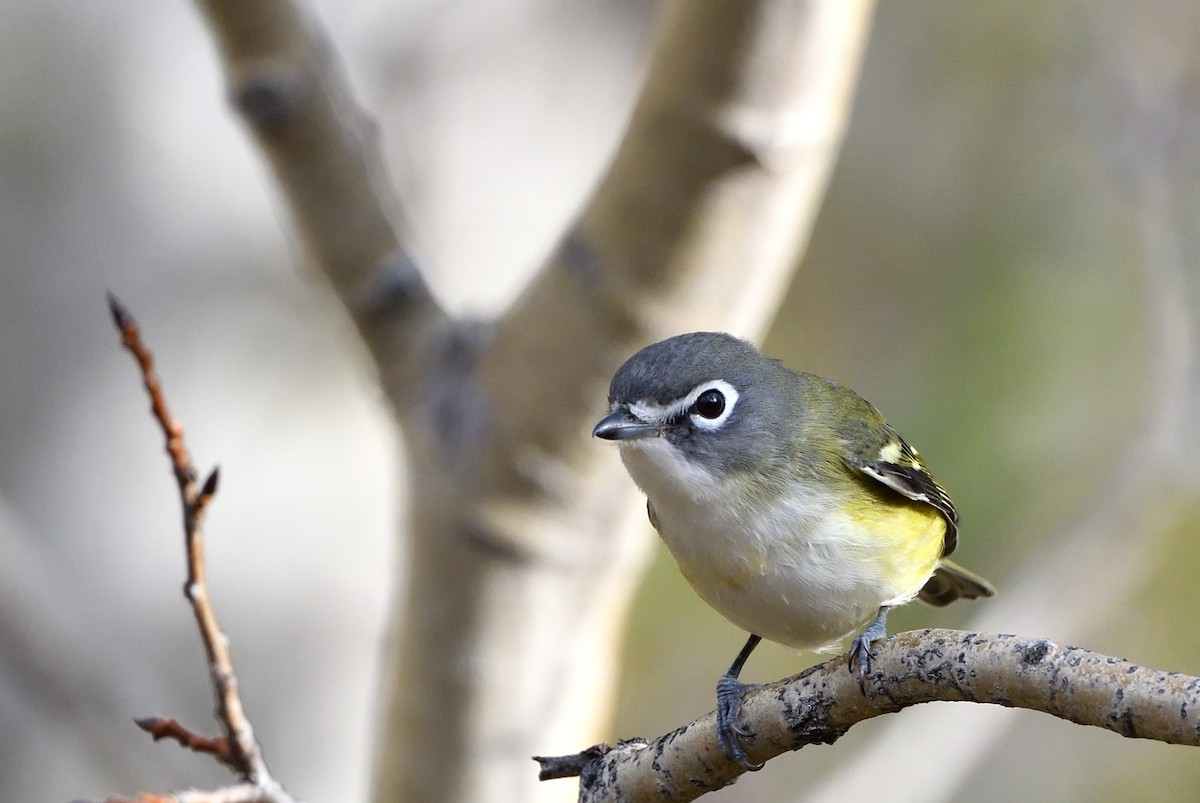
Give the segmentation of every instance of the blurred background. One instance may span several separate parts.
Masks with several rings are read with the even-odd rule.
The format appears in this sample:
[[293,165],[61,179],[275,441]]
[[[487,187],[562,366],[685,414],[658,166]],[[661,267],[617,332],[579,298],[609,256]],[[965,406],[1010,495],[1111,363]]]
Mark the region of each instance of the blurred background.
[[[131,360],[119,349],[102,298],[111,289],[137,314],[199,465],[221,464],[223,484],[208,525],[212,590],[242,679],[244,699],[277,777],[307,800],[365,800],[375,724],[372,709],[404,467],[394,464],[396,434],[351,327],[306,261],[260,159],[226,107],[215,56],[199,14],[186,2],[9,0],[0,7],[0,800],[59,800],[224,783],[229,777],[211,762],[142,736],[130,718],[163,713],[209,733],[211,700],[193,621],[180,595],[183,562],[176,491]],[[964,520],[959,559],[1000,586],[997,600],[937,610],[912,605],[891,618],[892,630],[929,626],[977,627],[1070,642],[1160,668],[1200,675],[1198,561],[1200,272],[1200,6],[1181,0],[975,4],[883,3],[876,15],[850,130],[811,245],[766,347],[793,365],[843,381],[873,401],[924,456],[957,501]],[[485,316],[502,309],[575,212],[617,141],[641,77],[655,3],[632,0],[409,2],[317,2],[363,104],[374,113],[433,286],[452,309]],[[938,703],[858,726],[836,745],[803,749],[707,800],[840,800],[885,785],[892,800],[1182,800],[1200,796],[1196,750],[1134,741],[1027,712]],[[660,547],[633,613],[615,736],[658,735],[712,709],[714,685],[745,637],[696,599]],[[769,646],[757,652],[743,677],[763,682],[796,673],[819,659]]]

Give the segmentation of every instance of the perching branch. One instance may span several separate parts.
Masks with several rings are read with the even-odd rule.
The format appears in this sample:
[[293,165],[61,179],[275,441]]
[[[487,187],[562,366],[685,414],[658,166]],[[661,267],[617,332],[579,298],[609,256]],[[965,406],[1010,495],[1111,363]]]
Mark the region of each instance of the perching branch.
[[[938,629],[900,633],[877,645],[867,696],[863,696],[842,655],[792,678],[756,688],[745,696],[741,720],[754,735],[746,750],[751,761],[762,762],[811,744],[831,744],[857,723],[921,703],[936,701],[967,701],[1040,711],[1079,724],[1104,728],[1125,736],[1193,746],[1200,746],[1200,678],[1141,667],[1124,660],[1035,638]],[[631,740],[612,748],[601,744],[574,756],[538,757],[542,779],[580,776],[580,802],[656,800],[683,803],[732,783],[745,770],[724,756],[715,738],[715,714],[710,714],[650,742]]]
[[[215,739],[197,735],[173,720],[146,718],[135,721],[155,739],[172,738],[187,748],[212,755],[239,775],[247,783],[217,791],[179,793],[162,799],[191,803],[227,801],[268,801],[272,803],[290,803],[294,800],[271,775],[243,707],[226,637],[220,629],[207,587],[203,535],[204,515],[217,490],[219,473],[214,467],[202,485],[185,443],[183,427],[169,412],[151,353],[142,342],[137,322],[114,295],[109,294],[108,302],[123,345],[137,361],[145,387],[150,397],[152,414],[162,430],[181,498],[187,559],[187,579],[183,591],[193,610],[207,658],[210,677],[216,700],[216,716],[224,732],[223,737]],[[157,799],[153,796],[142,796],[143,800]]]

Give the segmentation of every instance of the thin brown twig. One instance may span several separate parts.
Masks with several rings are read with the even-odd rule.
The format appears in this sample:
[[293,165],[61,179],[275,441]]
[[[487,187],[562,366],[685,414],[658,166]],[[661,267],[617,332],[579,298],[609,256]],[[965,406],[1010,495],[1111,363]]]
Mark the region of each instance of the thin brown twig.
[[115,324],[122,337],[122,344],[137,361],[145,387],[150,397],[152,414],[162,429],[166,442],[166,447],[178,483],[185,496],[185,504],[195,482],[196,473],[184,441],[182,427],[170,414],[163,395],[161,383],[154,369],[153,355],[141,342],[139,328],[136,321],[111,291],[107,297],[110,310]]
[[[270,773],[243,707],[226,637],[220,628],[207,589],[203,534],[204,516],[218,488],[219,470],[214,468],[201,485],[197,481],[198,475],[185,442],[183,427],[169,412],[160,380],[155,371],[152,353],[143,345],[138,323],[114,294],[108,293],[108,303],[124,347],[135,357],[151,402],[151,410],[163,433],[182,502],[187,560],[187,579],[183,591],[193,610],[206,654],[211,682],[216,700],[216,715],[225,734],[223,738],[206,740],[189,732],[173,720],[150,719],[137,722],[156,739],[170,736],[191,749],[212,754],[240,775],[248,784],[215,791],[178,793],[165,799],[227,801],[257,800],[294,801]],[[200,747],[205,742],[211,749]]]
[[173,718],[145,717],[135,719],[135,724],[149,734],[153,740],[172,739],[182,746],[194,752],[209,754],[222,763],[234,768],[228,740],[223,737],[205,737],[190,730]]

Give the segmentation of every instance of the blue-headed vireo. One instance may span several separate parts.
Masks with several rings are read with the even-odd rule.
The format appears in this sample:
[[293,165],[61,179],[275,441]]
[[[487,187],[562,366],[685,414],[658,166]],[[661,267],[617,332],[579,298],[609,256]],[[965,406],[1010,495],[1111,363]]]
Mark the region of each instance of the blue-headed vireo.
[[855,633],[848,664],[862,685],[869,670],[871,642],[885,637],[888,611],[917,597],[934,605],[994,595],[991,584],[946,560],[957,544],[958,516],[951,500],[927,471],[919,455],[890,427],[876,409],[850,389],[767,358],[749,343],[724,333],[695,332],[652,344],[630,357],[613,376],[609,394],[610,411],[594,428],[593,435],[617,442],[628,473],[647,496],[649,517],[692,587],[711,606],[751,636],[717,686],[718,739],[726,755],[750,770],[759,768],[747,759],[740,739],[750,734],[738,723],[743,685],[737,679],[745,662],[762,637],[796,649],[828,649]]

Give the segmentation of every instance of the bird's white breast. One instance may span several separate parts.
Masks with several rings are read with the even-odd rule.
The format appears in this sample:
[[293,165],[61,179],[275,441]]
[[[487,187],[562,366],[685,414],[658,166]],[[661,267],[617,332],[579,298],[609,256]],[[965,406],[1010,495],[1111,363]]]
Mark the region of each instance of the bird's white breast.
[[773,641],[801,649],[832,647],[873,618],[881,605],[906,603],[921,587],[899,588],[890,580],[880,544],[841,510],[845,500],[799,479],[788,493],[764,498],[744,483],[722,479],[684,456],[664,438],[649,438],[622,445],[621,454],[629,473],[653,504],[661,535],[687,580],[704,600],[737,626]]

